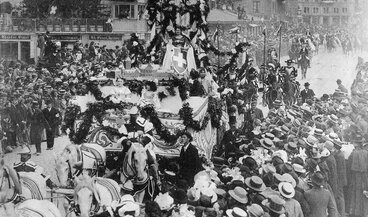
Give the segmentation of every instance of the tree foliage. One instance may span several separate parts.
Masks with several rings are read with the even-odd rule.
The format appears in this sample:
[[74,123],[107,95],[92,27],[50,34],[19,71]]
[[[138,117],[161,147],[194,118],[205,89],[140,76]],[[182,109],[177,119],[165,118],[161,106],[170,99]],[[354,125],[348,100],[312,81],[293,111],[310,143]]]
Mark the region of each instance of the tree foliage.
[[50,12],[51,6],[56,6],[57,8],[55,16],[62,18],[100,18],[107,15],[102,13],[100,9],[101,7],[101,0],[23,0],[24,7],[26,10],[25,16],[33,18],[47,18],[50,16]]

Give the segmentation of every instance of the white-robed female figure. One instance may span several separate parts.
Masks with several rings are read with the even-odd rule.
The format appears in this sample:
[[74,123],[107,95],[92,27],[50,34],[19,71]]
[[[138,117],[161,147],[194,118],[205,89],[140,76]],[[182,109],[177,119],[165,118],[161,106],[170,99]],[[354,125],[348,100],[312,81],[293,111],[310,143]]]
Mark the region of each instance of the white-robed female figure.
[[174,56],[174,49],[172,48],[181,48],[181,50],[182,56],[178,56],[176,57],[181,59],[179,60],[185,62],[180,62],[180,64],[186,64],[186,70],[182,73],[180,74],[186,74],[189,78],[189,73],[192,69],[196,69],[196,65],[194,55],[194,50],[188,37],[183,34],[182,31],[182,27],[178,26],[177,26],[175,30],[175,34],[172,38],[168,40],[164,39],[164,40],[166,44],[166,52],[164,58],[163,65],[163,69],[166,70],[171,70]]

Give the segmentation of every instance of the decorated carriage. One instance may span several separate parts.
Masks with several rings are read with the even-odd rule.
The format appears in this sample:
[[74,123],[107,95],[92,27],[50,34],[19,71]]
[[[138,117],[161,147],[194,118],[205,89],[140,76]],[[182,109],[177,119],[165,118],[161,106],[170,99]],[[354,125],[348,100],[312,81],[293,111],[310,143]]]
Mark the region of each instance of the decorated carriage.
[[176,142],[176,136],[178,132],[185,129],[191,131],[198,150],[207,158],[211,157],[212,150],[217,142],[217,129],[220,128],[221,118],[226,120],[226,112],[223,112],[224,108],[220,101],[215,95],[201,96],[187,96],[187,80],[173,71],[160,71],[158,67],[149,65],[141,69],[137,69],[125,70],[121,73],[117,73],[111,77],[118,78],[122,77],[126,80],[123,85],[119,84],[111,85],[110,79],[106,77],[102,78],[96,78],[93,82],[99,84],[100,88],[89,88],[89,94],[82,96],[76,96],[72,101],[71,105],[68,109],[70,120],[76,119],[71,130],[70,127],[71,123],[66,120],[66,125],[69,125],[70,135],[71,140],[77,143],[96,143],[105,148],[106,152],[117,152],[121,151],[121,137],[131,137],[131,132],[121,132],[122,126],[128,124],[130,115],[131,109],[136,106],[142,109],[146,106],[142,101],[141,91],[146,81],[155,81],[157,84],[158,105],[153,106],[155,111],[153,117],[149,117],[150,121],[157,120],[153,125],[153,149],[156,154],[167,157],[179,157],[181,145]]

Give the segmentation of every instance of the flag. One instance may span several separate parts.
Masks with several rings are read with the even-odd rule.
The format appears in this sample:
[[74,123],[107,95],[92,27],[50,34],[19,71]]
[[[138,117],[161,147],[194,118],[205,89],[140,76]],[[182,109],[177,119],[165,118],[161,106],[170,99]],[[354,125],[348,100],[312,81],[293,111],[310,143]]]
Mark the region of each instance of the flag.
[[212,41],[214,41],[214,42],[218,40],[219,32],[218,27],[217,27],[212,37]]
[[52,15],[55,15],[56,14],[57,6],[51,6],[50,8],[50,12],[48,12]]
[[150,40],[152,41],[156,34],[156,23],[154,23],[151,30],[150,35]]
[[278,36],[281,32],[282,25],[280,22],[280,25],[275,33],[275,36]]

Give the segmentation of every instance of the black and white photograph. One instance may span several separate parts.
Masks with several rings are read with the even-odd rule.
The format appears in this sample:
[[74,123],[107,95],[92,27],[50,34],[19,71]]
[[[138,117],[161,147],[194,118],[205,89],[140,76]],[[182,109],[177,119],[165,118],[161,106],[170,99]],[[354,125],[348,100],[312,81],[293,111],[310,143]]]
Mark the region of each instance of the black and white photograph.
[[368,217],[368,0],[0,0],[0,217]]

